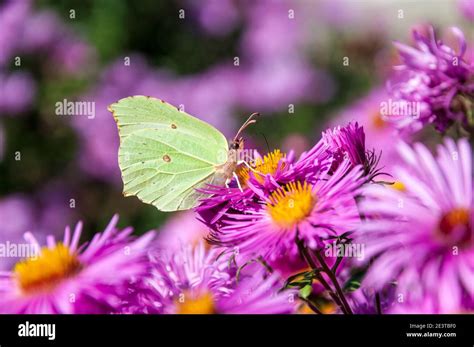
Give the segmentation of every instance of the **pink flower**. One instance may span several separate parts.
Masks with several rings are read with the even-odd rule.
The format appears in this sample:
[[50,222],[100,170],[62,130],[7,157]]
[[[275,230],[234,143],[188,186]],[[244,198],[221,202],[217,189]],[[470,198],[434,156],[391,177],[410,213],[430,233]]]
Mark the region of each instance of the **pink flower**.
[[296,240],[301,238],[309,248],[315,248],[323,243],[325,239],[353,231],[359,222],[359,215],[354,197],[358,188],[364,183],[361,166],[350,169],[351,164],[350,160],[344,160],[333,174],[329,176],[324,172],[314,178],[314,183],[293,181],[280,187],[268,195],[260,196],[260,202],[258,207],[251,210],[227,212],[222,219],[222,224],[216,228],[212,230],[209,238],[212,242],[221,246],[235,248],[245,257],[254,258],[261,256],[272,261],[284,256],[295,255],[298,251]]
[[47,238],[47,245],[42,249],[31,233],[26,233],[25,238],[36,250],[40,250],[36,257],[24,260],[16,264],[13,271],[0,272],[0,313],[31,314],[85,313],[111,313],[116,311],[129,296],[129,284],[135,279],[146,274],[147,268],[147,246],[155,235],[152,231],[136,239],[130,236],[132,229],[117,230],[116,225],[119,216],[115,215],[103,233],[96,234],[90,242],[79,247],[79,241],[82,230],[82,222],[77,224],[72,235],[70,229],[66,226],[63,242],[58,242],[51,236]]
[[219,254],[219,250],[206,248],[203,241],[194,246],[190,245],[184,246],[177,251],[158,250],[151,255],[152,271],[150,276],[144,280],[144,288],[138,307],[144,312],[187,314],[232,314],[236,313],[253,314],[267,314],[290,313],[294,310],[296,298],[294,291],[280,291],[282,284],[277,274],[267,275],[262,271],[253,272],[251,276],[244,274],[237,275],[235,267],[229,267],[229,261]]
[[374,258],[373,264],[369,269],[364,284],[379,289],[391,281],[397,281],[397,295],[401,295],[402,300],[397,300],[405,305],[417,305],[429,297],[437,312],[458,312],[463,309],[472,309],[474,293],[474,218],[474,205],[472,185],[472,154],[468,142],[464,139],[456,143],[448,138],[443,145],[439,145],[436,158],[421,144],[416,144],[412,147],[402,143],[398,148],[406,164],[395,169],[395,175],[402,185],[395,189],[386,186],[372,185],[362,190],[364,198],[360,204],[360,211],[367,218],[356,235],[361,236],[355,241],[366,244],[366,259]]
[[435,35],[434,29],[430,27],[429,36],[426,37],[416,31],[412,32],[417,47],[415,48],[396,42],[395,45],[404,64],[395,68],[399,71],[389,83],[389,90],[400,106],[412,106],[404,108],[411,111],[410,114],[399,114],[389,115],[396,123],[399,128],[414,131],[421,129],[426,123],[432,123],[438,131],[445,132],[456,120],[465,126],[472,126],[472,120],[468,115],[474,87],[472,80],[474,73],[472,62],[466,61],[464,57],[467,47],[466,41],[463,32],[454,26],[451,30],[459,42],[459,52],[440,41]]

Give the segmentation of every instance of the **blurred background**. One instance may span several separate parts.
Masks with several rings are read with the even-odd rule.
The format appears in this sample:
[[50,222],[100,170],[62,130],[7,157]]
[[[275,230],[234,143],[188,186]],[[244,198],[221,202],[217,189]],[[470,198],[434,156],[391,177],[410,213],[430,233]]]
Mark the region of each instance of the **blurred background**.
[[[120,213],[120,226],[133,225],[138,235],[152,228],[168,233],[199,228],[189,213],[164,214],[134,198],[124,198],[117,160],[118,138],[116,125],[106,106],[128,95],[142,94],[161,98],[210,123],[230,137],[251,112],[264,114],[256,126],[249,128],[245,136],[252,145],[264,151],[276,148],[301,152],[314,144],[325,127],[356,120],[365,125],[369,146],[384,147],[384,158],[390,158],[391,143],[380,145],[389,134],[378,113],[380,102],[384,97],[384,82],[398,58],[392,46],[393,39],[410,44],[410,30],[414,27],[424,31],[429,22],[441,33],[454,24],[462,29],[470,42],[474,42],[474,11],[471,0],[368,1],[344,0],[171,0],[165,1],[99,0],[41,1],[18,0],[0,2],[0,241],[20,239],[26,230],[42,235],[62,233],[64,226],[82,220],[85,224],[84,240],[103,228],[114,213]],[[56,103],[64,100],[94,102],[95,117],[56,114]]]

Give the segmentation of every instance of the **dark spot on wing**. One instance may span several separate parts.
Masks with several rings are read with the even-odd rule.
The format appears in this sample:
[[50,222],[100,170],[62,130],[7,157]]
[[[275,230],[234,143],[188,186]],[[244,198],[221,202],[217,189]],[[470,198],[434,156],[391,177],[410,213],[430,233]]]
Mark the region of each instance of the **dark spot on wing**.
[[166,162],[170,162],[171,160],[170,156],[166,154],[163,156],[163,160]]
[[177,129],[177,128],[176,124],[171,124],[171,128],[173,129]]

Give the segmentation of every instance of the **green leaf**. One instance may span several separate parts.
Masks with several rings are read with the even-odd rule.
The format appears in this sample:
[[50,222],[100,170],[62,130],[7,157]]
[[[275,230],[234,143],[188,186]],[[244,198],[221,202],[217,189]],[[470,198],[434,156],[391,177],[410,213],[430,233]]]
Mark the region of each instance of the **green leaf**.
[[304,271],[296,274],[289,277],[288,278],[285,283],[285,288],[292,287],[302,288],[313,283],[314,278],[316,277],[316,273],[321,272],[321,269],[312,269],[314,270]]
[[302,288],[301,288],[299,293],[301,297],[305,299],[309,297],[312,292],[312,285],[309,284]]
[[345,284],[344,290],[350,292],[352,292],[360,288],[360,281],[354,280],[355,281],[350,281]]
[[361,282],[366,272],[366,269],[360,269],[356,271],[355,271],[346,283],[344,284],[343,289],[345,291],[350,291],[348,292],[354,291],[360,288]]

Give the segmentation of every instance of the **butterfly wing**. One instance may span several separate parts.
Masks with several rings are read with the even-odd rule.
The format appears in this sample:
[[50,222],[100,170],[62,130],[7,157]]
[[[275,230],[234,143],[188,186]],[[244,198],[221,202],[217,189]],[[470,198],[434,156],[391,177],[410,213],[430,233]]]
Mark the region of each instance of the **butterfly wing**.
[[122,174],[125,196],[134,195],[144,202],[152,204],[162,211],[172,211],[189,209],[195,207],[202,195],[195,190],[215,181],[216,167],[225,163],[227,159],[227,140],[217,129],[161,100],[143,96],[134,96],[122,99],[108,107],[113,114],[117,122],[120,137],[119,164]]

